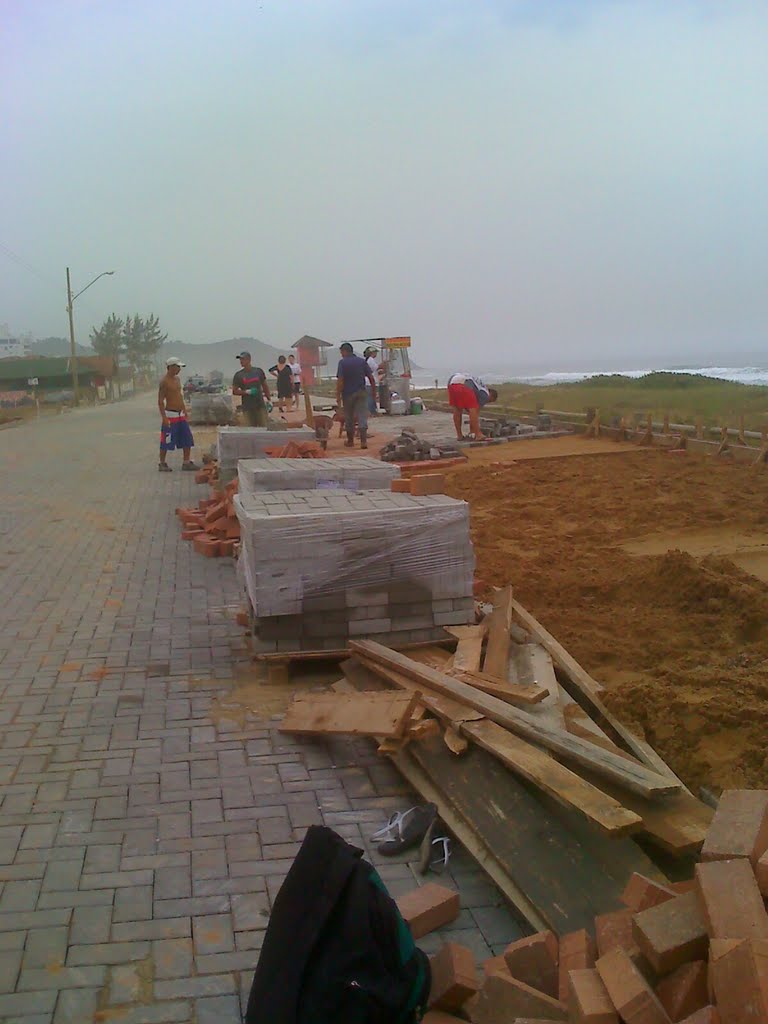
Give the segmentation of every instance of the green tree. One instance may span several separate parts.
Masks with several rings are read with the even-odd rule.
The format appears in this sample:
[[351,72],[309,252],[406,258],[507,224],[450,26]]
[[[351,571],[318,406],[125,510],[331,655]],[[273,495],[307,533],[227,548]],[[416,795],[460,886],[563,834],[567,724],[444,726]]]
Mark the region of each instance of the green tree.
[[98,355],[113,358],[119,365],[119,358],[124,346],[124,321],[113,313],[104,322],[100,328],[93,328],[90,335],[91,346]]
[[123,331],[124,346],[133,377],[146,382],[154,373],[156,356],[167,339],[167,334],[161,331],[159,318],[152,313],[145,319],[136,314],[132,317],[126,316]]

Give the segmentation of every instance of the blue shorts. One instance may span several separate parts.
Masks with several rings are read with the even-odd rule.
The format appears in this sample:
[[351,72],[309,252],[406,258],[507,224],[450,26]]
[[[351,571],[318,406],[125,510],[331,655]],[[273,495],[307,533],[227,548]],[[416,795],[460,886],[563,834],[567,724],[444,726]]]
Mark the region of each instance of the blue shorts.
[[170,451],[181,449],[192,448],[194,445],[193,435],[186,418],[169,418],[169,427],[161,427],[160,442],[160,449],[163,451]]

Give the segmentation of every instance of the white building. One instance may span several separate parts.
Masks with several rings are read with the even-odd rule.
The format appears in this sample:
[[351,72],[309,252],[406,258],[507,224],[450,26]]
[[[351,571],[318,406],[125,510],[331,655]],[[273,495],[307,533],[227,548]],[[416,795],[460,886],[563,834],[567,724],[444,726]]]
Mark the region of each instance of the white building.
[[27,338],[16,338],[11,336],[7,325],[0,325],[0,359],[5,358],[23,358],[30,355],[30,351]]

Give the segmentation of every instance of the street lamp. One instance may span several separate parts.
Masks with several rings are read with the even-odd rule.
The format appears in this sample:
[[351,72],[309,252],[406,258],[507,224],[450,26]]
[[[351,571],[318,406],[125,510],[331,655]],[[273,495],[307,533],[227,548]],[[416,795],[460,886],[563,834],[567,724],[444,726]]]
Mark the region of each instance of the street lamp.
[[66,273],[68,305],[66,309],[69,319],[71,354],[71,370],[75,405],[79,406],[80,402],[77,361],[73,315],[73,302],[103,276],[112,276],[115,271],[106,271],[98,275],[86,286],[73,296],[71,290],[70,270],[67,266]]

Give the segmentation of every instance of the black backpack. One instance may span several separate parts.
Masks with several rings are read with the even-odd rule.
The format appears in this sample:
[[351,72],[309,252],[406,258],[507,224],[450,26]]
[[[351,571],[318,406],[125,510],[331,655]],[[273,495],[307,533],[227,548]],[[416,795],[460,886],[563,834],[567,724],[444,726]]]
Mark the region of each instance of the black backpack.
[[311,826],[296,858],[276,898],[251,989],[245,1024],[416,1024],[424,1015],[430,987],[429,958],[415,946],[411,933],[374,868],[362,859],[362,853],[327,827]]

